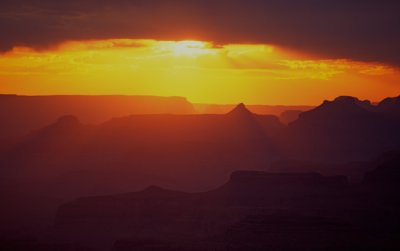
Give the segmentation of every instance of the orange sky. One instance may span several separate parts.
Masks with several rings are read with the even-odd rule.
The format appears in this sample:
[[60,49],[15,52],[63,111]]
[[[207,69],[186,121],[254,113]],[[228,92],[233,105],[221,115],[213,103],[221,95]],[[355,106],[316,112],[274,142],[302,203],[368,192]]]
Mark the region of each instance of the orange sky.
[[374,101],[378,101],[388,96],[396,96],[400,94],[400,71],[396,68],[378,63],[357,62],[344,59],[325,60],[312,55],[307,55],[272,45],[260,44],[245,44],[215,45],[209,42],[193,41],[157,41],[153,40],[113,39],[63,43],[59,46],[45,51],[35,51],[28,48],[18,47],[0,56],[0,93],[12,93],[30,95],[69,94],[105,94],[183,96],[196,103],[233,103],[244,102],[250,104],[300,104],[315,105],[326,99],[332,99],[340,95],[350,95]]

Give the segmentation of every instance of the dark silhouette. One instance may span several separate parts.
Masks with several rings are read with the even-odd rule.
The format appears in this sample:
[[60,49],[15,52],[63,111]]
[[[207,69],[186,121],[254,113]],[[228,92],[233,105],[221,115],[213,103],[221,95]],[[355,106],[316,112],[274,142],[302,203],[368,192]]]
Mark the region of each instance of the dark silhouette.
[[378,104],[377,110],[384,113],[391,114],[391,115],[399,117],[400,115],[400,96],[392,98],[387,98]]
[[361,101],[352,97],[340,97],[332,101],[326,101],[320,106],[308,112],[301,113],[299,119],[295,121],[288,126],[285,142],[288,151],[294,159],[313,160],[313,161],[333,163],[344,163],[352,161],[362,161],[370,159],[382,153],[399,147],[400,137],[400,132],[398,129],[400,125],[400,117],[390,116],[383,112],[379,109],[381,105],[375,106],[368,101]]
[[286,126],[280,122],[278,116],[253,114],[243,103],[225,114],[139,114],[111,119],[98,124],[82,123],[75,114],[62,116],[49,125],[19,137],[11,137],[0,141],[0,199],[2,203],[0,218],[0,249],[11,250],[287,250],[370,250],[398,248],[397,234],[399,201],[398,196],[400,133],[400,117],[397,112],[398,98],[390,98],[376,104],[350,97],[339,97],[312,110],[300,113],[299,118]]

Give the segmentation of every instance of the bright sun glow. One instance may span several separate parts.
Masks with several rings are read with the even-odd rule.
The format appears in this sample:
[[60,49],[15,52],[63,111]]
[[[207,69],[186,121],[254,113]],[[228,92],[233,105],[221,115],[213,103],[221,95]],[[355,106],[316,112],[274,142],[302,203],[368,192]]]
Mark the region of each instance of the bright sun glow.
[[212,52],[211,47],[212,47],[209,43],[198,41],[180,41],[176,42],[171,42],[166,45],[170,51],[171,51],[174,56],[192,56],[190,57],[207,54],[211,54]]

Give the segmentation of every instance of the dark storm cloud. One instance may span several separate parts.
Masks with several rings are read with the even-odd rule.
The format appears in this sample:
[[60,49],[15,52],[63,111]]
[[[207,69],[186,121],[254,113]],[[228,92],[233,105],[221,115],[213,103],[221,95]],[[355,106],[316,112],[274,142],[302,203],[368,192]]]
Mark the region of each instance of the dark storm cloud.
[[192,38],[208,40],[223,44],[244,42],[259,43],[270,43],[318,54],[328,58],[348,58],[356,60],[377,61],[396,65],[400,65],[400,14],[400,1],[370,0],[339,0],[333,1],[297,0],[130,0],[109,1],[105,0],[70,0],[66,1],[48,0],[0,0],[0,50],[8,50],[16,45],[24,45],[39,48],[44,48],[66,40],[125,38],[179,39]]

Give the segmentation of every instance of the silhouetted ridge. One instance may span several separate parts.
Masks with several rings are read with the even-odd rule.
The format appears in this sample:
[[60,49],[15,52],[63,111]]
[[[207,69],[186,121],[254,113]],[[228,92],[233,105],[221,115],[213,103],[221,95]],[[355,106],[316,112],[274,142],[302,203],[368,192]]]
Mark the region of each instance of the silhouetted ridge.
[[224,130],[231,130],[236,127],[240,133],[236,133],[235,138],[243,138],[260,140],[264,140],[270,136],[269,134],[281,125],[278,118],[274,116],[263,115],[259,115],[253,114],[242,102],[233,109],[233,110],[226,114],[227,121],[230,123],[229,127]]
[[348,161],[362,161],[378,155],[383,152],[393,149],[398,143],[399,135],[397,127],[399,122],[378,111],[376,106],[372,105],[369,101],[361,101],[355,97],[341,96],[332,101],[326,101],[318,107],[310,111],[301,113],[299,118],[289,125],[289,134],[287,137],[290,144],[296,155],[294,158],[306,160],[311,158],[315,161],[337,163],[343,164]]
[[0,137],[21,136],[32,130],[43,127],[53,122],[61,116],[68,114],[75,114],[85,124],[97,124],[102,123],[114,117],[121,117],[136,114],[195,114],[196,112],[192,104],[183,97],[132,96],[85,96],[75,95],[71,96],[67,95],[57,96],[29,96],[7,95],[0,95],[0,106],[8,109],[0,109],[0,115],[2,122],[0,125]]
[[324,102],[321,106],[322,108],[347,109],[350,111],[353,111],[360,108],[362,109],[369,110],[373,110],[374,108],[371,103],[370,101],[366,100],[362,101],[357,98],[349,96],[340,96],[335,99],[336,100],[330,101],[324,101]]
[[390,114],[395,115],[400,115],[400,96],[396,97],[390,98],[387,98],[385,99],[378,104],[378,110],[381,112]]
[[332,102],[341,102],[345,103],[360,104],[371,104],[371,102],[367,100],[362,101],[361,102],[358,98],[350,96],[339,96]]
[[400,96],[396,96],[398,97],[390,97],[386,98],[379,103],[379,105],[385,106],[388,105],[386,106],[396,105],[400,106]]
[[247,108],[244,103],[240,103],[240,104],[236,106],[233,110],[228,113],[228,115],[235,116],[253,116],[253,113],[247,109]]
[[374,108],[369,101],[361,101],[357,98],[346,96],[341,96],[332,101],[325,100],[321,105],[314,109],[300,114],[298,119],[291,124],[294,126],[298,126],[303,124],[314,125],[328,124],[333,125],[333,123],[342,123],[348,121],[353,121],[357,118],[362,117],[368,117],[371,112]]

